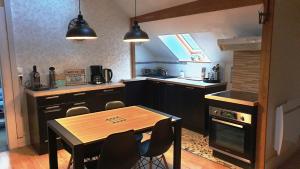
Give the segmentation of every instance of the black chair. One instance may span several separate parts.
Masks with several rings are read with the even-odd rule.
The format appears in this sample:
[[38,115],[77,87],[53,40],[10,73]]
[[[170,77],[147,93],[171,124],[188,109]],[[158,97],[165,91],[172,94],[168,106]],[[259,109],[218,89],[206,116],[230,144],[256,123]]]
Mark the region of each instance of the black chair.
[[[171,147],[174,137],[174,135],[170,118],[159,121],[159,122],[156,123],[152,131],[151,138],[141,143],[139,147],[141,157],[144,157],[141,161],[140,165],[144,168],[146,166],[145,161],[147,161],[150,167],[148,168],[152,169],[152,165],[156,165],[156,169],[157,168],[162,166],[168,169],[168,165],[165,158],[164,153]],[[156,162],[158,163],[154,163],[153,158],[157,158]],[[145,157],[146,157],[151,158],[148,162]],[[164,164],[164,166],[162,163],[163,160]]]
[[[73,107],[68,109],[66,113],[66,117],[77,116],[77,115],[81,115],[85,114],[90,113],[90,111],[87,107],[81,106],[79,107]],[[62,139],[62,144],[65,150],[71,154],[70,161],[69,159],[68,168],[66,169],[70,169],[70,168],[72,164],[73,159],[72,154],[72,148],[67,145],[67,143],[65,143]]]
[[106,102],[105,109],[106,110],[110,110],[120,108],[125,107],[125,104],[121,101],[111,101],[107,103]]
[[[125,107],[125,104],[121,101],[111,101],[107,103],[106,102],[105,110],[110,110],[120,108]],[[141,142],[143,138],[143,134],[135,134],[136,141],[139,143]]]
[[97,161],[89,162],[85,166],[89,169],[130,169],[134,167],[140,158],[138,146],[135,140],[134,136],[134,132],[135,131],[131,130],[130,131],[119,133],[113,134],[107,137],[107,138],[102,146],[100,155],[101,154],[100,158]]

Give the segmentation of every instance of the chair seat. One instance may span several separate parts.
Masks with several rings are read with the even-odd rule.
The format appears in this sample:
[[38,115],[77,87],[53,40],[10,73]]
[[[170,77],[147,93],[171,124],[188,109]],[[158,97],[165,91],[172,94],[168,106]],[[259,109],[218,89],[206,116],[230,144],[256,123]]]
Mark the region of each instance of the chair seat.
[[147,140],[143,142],[139,145],[139,151],[141,156],[145,156],[148,157],[146,155],[149,149],[150,141],[151,140]]
[[134,136],[136,141],[139,143],[141,142],[143,138],[143,134],[135,134]]

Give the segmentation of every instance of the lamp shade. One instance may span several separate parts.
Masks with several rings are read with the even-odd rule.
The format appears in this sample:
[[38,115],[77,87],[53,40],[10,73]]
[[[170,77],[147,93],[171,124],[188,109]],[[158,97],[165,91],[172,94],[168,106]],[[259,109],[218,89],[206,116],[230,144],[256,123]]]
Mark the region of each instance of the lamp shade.
[[96,39],[98,38],[97,35],[93,29],[89,27],[89,26],[85,20],[84,20],[82,15],[80,14],[79,13],[78,18],[73,19],[69,24],[68,30],[66,35],[66,39],[81,40],[92,39]]
[[137,21],[134,21],[134,25],[133,25],[131,30],[125,34],[124,39],[125,42],[145,42],[150,40],[149,37],[146,32],[142,31]]

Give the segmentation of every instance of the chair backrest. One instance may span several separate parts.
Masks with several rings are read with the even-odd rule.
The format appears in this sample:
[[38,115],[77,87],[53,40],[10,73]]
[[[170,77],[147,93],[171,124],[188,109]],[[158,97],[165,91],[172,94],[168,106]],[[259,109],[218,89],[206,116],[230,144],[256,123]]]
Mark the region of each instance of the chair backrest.
[[109,136],[108,137],[102,146],[101,152],[101,156],[98,161],[98,165],[97,169],[130,169],[136,164],[140,157],[139,154],[137,143],[136,143],[133,130],[128,131],[120,133],[113,134]]
[[114,109],[125,107],[125,104],[121,101],[111,101],[107,103],[106,102],[105,110],[109,110]]
[[174,135],[172,127],[172,123],[170,118],[162,120],[161,120],[155,124],[155,125],[152,131],[149,148],[146,154],[148,156],[158,156],[164,153],[171,147],[174,137]]
[[90,113],[90,111],[87,107],[81,106],[79,107],[73,107],[68,109],[66,113],[66,117],[68,117],[80,115]]

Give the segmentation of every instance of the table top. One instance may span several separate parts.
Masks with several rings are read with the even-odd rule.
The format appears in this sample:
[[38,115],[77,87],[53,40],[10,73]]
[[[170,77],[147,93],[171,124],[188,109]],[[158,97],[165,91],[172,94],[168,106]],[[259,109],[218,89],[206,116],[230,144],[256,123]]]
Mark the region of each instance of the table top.
[[153,127],[157,121],[168,118],[168,117],[146,109],[136,106],[127,107],[94,113],[59,119],[55,119],[59,124],[71,133],[78,139],[83,143],[87,143],[107,138],[110,135],[114,133],[122,132],[130,130],[140,130]]

